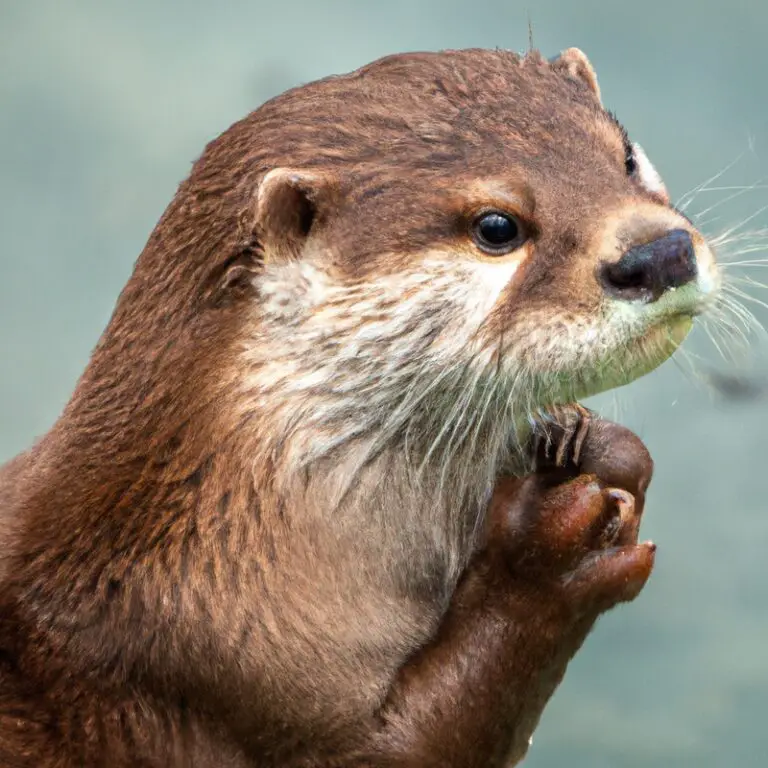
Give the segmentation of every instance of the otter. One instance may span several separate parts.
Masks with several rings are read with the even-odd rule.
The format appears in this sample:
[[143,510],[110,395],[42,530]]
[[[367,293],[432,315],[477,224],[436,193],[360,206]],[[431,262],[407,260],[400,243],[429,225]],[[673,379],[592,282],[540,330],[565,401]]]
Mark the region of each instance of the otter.
[[643,445],[632,433],[587,414],[577,400],[643,376],[672,354],[719,287],[715,258],[701,234],[671,205],[664,184],[644,153],[602,103],[595,73],[585,54],[573,48],[554,58],[475,49],[390,56],[355,71],[290,90],[263,105],[209,144],[156,226],[70,400],[51,431],[0,473],[0,763],[17,766],[189,766],[504,765],[521,760],[542,709],[599,613],[637,594],[652,570],[654,546],[637,543],[637,530],[652,463]]

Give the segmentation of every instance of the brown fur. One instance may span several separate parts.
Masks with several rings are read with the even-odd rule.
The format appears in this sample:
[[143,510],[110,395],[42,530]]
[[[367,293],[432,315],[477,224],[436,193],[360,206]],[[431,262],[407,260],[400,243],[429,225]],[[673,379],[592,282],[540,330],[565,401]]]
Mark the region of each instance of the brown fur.
[[[508,456],[499,447],[513,422],[488,415],[450,462],[440,453],[418,478],[412,473],[445,414],[431,401],[415,411],[416,429],[383,434],[380,420],[393,408],[343,410],[342,385],[406,336],[423,332],[423,350],[447,341],[418,314],[388,340],[377,338],[333,374],[339,379],[291,397],[289,388],[317,370],[309,356],[273,340],[275,326],[291,340],[290,298],[265,298],[269,269],[321,253],[324,273],[339,286],[372,285],[413,268],[429,249],[473,255],[466,228],[477,205],[477,180],[536,191],[529,218],[536,245],[487,323],[500,362],[509,355],[509,339],[535,347],[533,329],[546,311],[553,328],[598,310],[602,296],[588,261],[609,213],[644,204],[643,232],[664,230],[667,205],[626,176],[621,131],[603,109],[583,66],[549,64],[535,53],[522,60],[507,52],[462,51],[390,57],[348,75],[304,86],[270,101],[210,144],[154,230],[70,403],[49,434],[0,473],[0,755],[9,765],[320,765],[365,751],[404,662],[435,639],[460,578],[476,550],[490,491]],[[398,300],[378,303],[360,323],[397,316]],[[311,350],[331,354],[339,344],[333,325]],[[532,635],[524,640],[535,650],[542,636],[533,621],[537,602],[529,597]],[[536,387],[516,417],[547,399]],[[344,322],[358,322],[353,311],[341,306]],[[375,396],[385,376],[369,378]],[[290,171],[261,184],[271,170]]]

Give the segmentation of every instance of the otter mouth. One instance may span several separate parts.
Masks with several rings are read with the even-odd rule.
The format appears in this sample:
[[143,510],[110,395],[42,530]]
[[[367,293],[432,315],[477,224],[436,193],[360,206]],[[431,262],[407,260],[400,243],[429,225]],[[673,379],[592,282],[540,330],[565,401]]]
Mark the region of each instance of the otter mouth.
[[631,383],[656,369],[674,355],[692,329],[695,312],[687,312],[669,316],[651,325],[644,333],[622,345],[620,349],[599,362],[593,369],[580,379],[576,394],[577,400],[593,396]]
[[[579,398],[587,397],[627,385],[653,371],[674,355],[692,329],[695,317],[706,313],[713,305],[720,293],[721,279],[713,254],[706,244],[691,245],[693,252],[688,252],[689,270],[683,275],[684,281],[677,280],[675,272],[665,272],[661,295],[628,301],[624,295],[619,301],[614,297],[610,302],[610,309],[605,317],[607,334],[614,333],[615,344],[608,344],[604,355],[596,355],[589,370],[583,369],[577,373]],[[666,267],[680,266],[675,263]]]
[[631,375],[626,384],[654,370],[671,357],[677,350],[693,328],[693,314],[687,313],[673,316],[650,327],[648,331],[639,342],[642,348],[638,358],[636,367],[628,371]]
[[667,320],[657,324],[650,329],[648,336],[657,339],[664,349],[668,351],[660,361],[660,363],[667,359],[671,356],[685,339],[691,330],[693,325],[694,316],[700,312],[695,312],[674,316]]

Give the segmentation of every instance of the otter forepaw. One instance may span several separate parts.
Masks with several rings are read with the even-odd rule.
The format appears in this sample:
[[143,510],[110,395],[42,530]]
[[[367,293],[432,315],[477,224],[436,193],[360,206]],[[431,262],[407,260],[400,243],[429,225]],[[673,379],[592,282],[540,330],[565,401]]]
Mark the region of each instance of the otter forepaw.
[[642,507],[626,489],[607,486],[595,475],[581,475],[565,482],[550,482],[546,476],[533,476],[521,482],[510,480],[499,484],[491,505],[489,522],[494,530],[491,540],[500,550],[516,582],[537,585],[538,589],[550,592],[576,615],[600,613],[618,603],[632,600],[640,591],[650,575],[654,561],[655,546],[651,543],[637,544]]
[[634,599],[644,586],[652,571],[656,547],[650,542],[637,544],[642,508],[631,493],[620,488],[606,487],[593,476],[584,475],[551,490],[546,502],[546,513],[541,517],[538,534],[553,574],[560,568],[556,581],[568,603],[584,611],[602,612],[616,604]]
[[653,475],[653,462],[647,449],[641,440],[628,428],[602,418],[588,409],[578,404],[552,407],[535,418],[530,452],[534,461],[534,472],[549,474],[552,470],[566,475],[595,474],[605,486],[613,486],[627,490],[636,497],[638,505],[643,507],[645,492]]

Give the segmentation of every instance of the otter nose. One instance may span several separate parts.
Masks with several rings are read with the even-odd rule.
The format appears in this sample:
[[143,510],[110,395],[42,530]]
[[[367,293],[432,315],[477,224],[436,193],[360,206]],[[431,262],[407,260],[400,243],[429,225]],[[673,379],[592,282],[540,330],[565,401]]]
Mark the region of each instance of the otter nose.
[[610,295],[621,300],[642,300],[648,302],[657,301],[667,290],[680,287],[692,281],[696,276],[697,272],[694,245],[688,231],[677,229],[669,232],[664,236],[649,243],[631,248],[616,263],[604,264],[600,269],[600,278],[605,291]]

